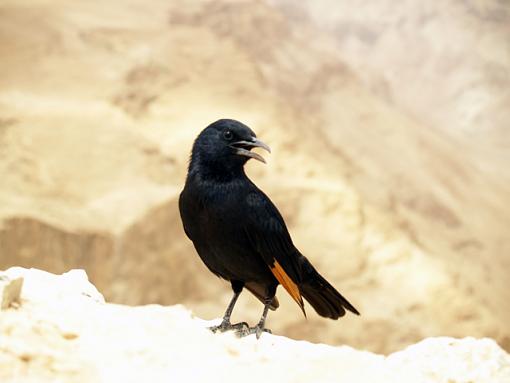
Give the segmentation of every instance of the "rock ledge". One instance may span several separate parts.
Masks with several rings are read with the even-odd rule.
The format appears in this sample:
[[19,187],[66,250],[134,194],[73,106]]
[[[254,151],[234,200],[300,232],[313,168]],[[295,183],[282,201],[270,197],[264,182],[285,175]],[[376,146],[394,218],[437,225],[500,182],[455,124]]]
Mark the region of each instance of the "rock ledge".
[[401,351],[385,356],[342,346],[336,347],[293,340],[279,336],[266,334],[258,341],[253,337],[238,339],[231,334],[213,335],[206,328],[210,322],[195,318],[182,306],[167,307],[152,305],[134,307],[105,303],[103,297],[89,281],[84,270],[73,270],[60,276],[38,270],[15,267],[0,275],[12,279],[23,278],[24,283],[19,304],[0,312],[0,382],[107,382],[172,381],[179,378],[188,381],[224,382],[229,381],[259,382],[264,381],[292,382],[329,381],[368,382],[510,382],[510,356],[491,339],[458,339],[443,337],[426,339]]

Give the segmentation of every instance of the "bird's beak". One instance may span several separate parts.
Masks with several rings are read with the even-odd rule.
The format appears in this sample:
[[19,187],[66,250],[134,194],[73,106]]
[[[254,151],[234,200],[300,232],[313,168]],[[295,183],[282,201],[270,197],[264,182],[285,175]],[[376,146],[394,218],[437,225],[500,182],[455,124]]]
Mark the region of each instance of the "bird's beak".
[[236,154],[244,156],[255,159],[264,163],[266,163],[265,159],[257,153],[249,151],[255,147],[259,147],[265,150],[271,154],[271,150],[268,145],[254,137],[250,141],[242,140],[243,141],[238,141],[230,145],[234,149]]

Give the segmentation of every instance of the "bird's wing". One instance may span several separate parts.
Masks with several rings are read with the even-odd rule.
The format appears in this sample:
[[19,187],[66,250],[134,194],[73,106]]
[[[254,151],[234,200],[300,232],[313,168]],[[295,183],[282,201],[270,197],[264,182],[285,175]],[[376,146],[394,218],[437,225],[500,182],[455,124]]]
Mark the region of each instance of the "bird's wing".
[[244,231],[249,239],[251,245],[258,253],[269,267],[274,276],[287,291],[300,307],[305,315],[303,300],[298,285],[301,281],[301,275],[299,259],[300,254],[293,244],[284,221],[281,215],[277,209],[267,196],[258,189],[248,194],[246,201],[247,208]]

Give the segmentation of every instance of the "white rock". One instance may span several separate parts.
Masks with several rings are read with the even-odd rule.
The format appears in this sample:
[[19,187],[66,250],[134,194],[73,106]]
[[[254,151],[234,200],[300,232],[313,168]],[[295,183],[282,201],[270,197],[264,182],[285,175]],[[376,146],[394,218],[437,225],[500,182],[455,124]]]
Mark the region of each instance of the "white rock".
[[81,269],[73,269],[59,276],[54,274],[33,268],[29,269],[18,267],[12,267],[5,271],[5,274],[11,278],[17,278],[23,276],[27,276],[24,289],[24,293],[32,298],[32,300],[59,300],[69,298],[74,299],[78,296],[86,297],[101,303],[105,302],[103,295],[98,291],[94,285],[89,282],[88,277],[85,271]]
[[280,336],[265,334],[257,341],[254,336],[238,339],[232,333],[212,334],[206,329],[210,322],[195,318],[182,306],[165,307],[157,305],[131,307],[104,303],[102,297],[88,281],[85,272],[77,270],[59,276],[34,269],[10,268],[7,274],[13,277],[24,276],[27,288],[22,293],[22,304],[19,308],[3,311],[0,317],[0,382],[146,382],[191,381],[224,382],[234,381],[251,382],[389,382],[510,382],[510,356],[491,339],[476,339],[430,338],[387,357],[345,346],[336,347],[288,339]]
[[13,278],[9,277],[6,273],[0,273],[0,310],[6,309],[14,302],[19,300],[23,283],[23,277]]

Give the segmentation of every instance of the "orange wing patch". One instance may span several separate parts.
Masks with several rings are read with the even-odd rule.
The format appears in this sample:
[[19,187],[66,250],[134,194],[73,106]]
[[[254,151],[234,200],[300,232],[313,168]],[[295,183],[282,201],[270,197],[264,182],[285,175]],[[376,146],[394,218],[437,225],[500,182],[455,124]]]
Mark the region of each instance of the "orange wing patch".
[[273,266],[269,268],[273,274],[278,281],[286,290],[300,307],[306,319],[306,314],[302,297],[299,289],[295,282],[291,279],[278,262],[275,260]]

